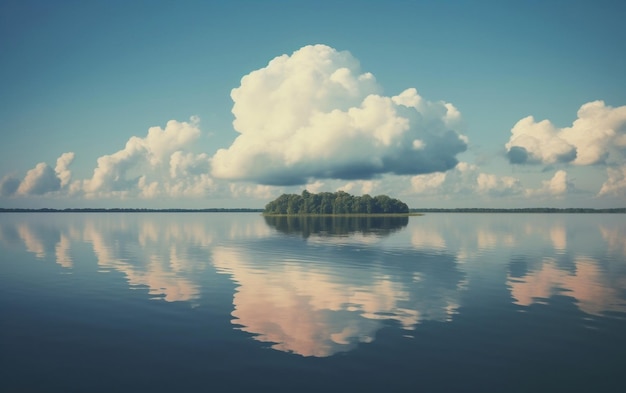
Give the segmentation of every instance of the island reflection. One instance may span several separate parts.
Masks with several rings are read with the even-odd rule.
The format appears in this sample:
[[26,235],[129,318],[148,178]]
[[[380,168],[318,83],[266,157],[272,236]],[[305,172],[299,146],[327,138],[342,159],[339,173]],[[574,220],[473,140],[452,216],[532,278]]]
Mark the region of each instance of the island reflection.
[[409,216],[344,216],[340,215],[328,216],[297,215],[279,216],[265,215],[264,218],[267,225],[283,233],[290,234],[301,234],[305,239],[314,234],[337,235],[348,235],[353,233],[370,234],[381,236],[387,236],[406,227],[409,221]]

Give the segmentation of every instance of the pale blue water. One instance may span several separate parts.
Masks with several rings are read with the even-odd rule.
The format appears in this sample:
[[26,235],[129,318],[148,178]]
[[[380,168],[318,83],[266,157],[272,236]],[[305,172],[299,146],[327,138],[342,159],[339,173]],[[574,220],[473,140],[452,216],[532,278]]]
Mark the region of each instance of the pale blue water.
[[8,213],[0,215],[0,392],[183,392],[218,391],[433,392],[437,391],[518,392],[617,392],[626,388],[626,219],[625,215],[577,214],[431,214],[401,219],[266,219],[255,213],[133,213]]

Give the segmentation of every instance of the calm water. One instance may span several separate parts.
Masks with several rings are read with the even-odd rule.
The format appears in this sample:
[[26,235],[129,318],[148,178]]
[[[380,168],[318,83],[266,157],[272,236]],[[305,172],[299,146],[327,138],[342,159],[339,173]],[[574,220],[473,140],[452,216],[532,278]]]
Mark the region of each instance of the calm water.
[[625,215],[437,214],[397,219],[267,219],[255,213],[161,214],[14,213],[0,215],[0,392],[73,392],[324,391],[418,392],[449,391],[503,392],[520,391],[622,391],[626,380],[626,221]]

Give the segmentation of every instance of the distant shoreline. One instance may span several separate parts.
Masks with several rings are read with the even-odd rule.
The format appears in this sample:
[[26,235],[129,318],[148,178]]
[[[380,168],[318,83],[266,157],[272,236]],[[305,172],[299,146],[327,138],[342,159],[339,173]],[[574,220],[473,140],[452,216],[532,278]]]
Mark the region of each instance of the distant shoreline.
[[415,212],[422,213],[626,213],[626,208],[544,208],[450,208],[446,209],[438,208],[429,208],[427,209],[410,209],[411,213]]
[[0,213],[30,212],[35,213],[220,213],[224,212],[233,213],[250,213],[252,212],[259,213],[263,212],[263,209],[243,208],[216,208],[194,209],[171,208],[161,209],[137,208],[75,208],[59,209],[45,208],[37,209],[15,208],[0,208]]
[[[626,207],[624,208],[601,208],[597,209],[593,208],[427,208],[423,209],[415,208],[410,209],[409,213],[391,213],[353,214],[263,214],[267,216],[284,217],[296,217],[300,216],[313,217],[345,216],[358,217],[407,216],[414,216],[429,213],[622,213],[626,213]],[[264,209],[258,208],[216,208],[194,209],[171,208],[163,209],[133,208],[68,208],[64,209],[42,208],[37,209],[19,208],[0,208],[0,213],[263,213]]]

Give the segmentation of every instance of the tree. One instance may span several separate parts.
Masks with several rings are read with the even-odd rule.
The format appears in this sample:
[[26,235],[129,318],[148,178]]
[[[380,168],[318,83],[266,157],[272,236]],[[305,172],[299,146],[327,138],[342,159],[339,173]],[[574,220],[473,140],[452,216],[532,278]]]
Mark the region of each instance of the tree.
[[287,214],[291,215],[302,214],[352,214],[409,213],[408,205],[401,201],[390,197],[386,195],[379,195],[373,198],[368,194],[361,196],[353,196],[343,191],[339,191],[334,193],[326,192],[315,194],[304,190],[300,195],[296,194],[284,194],[267,204],[263,214]]

